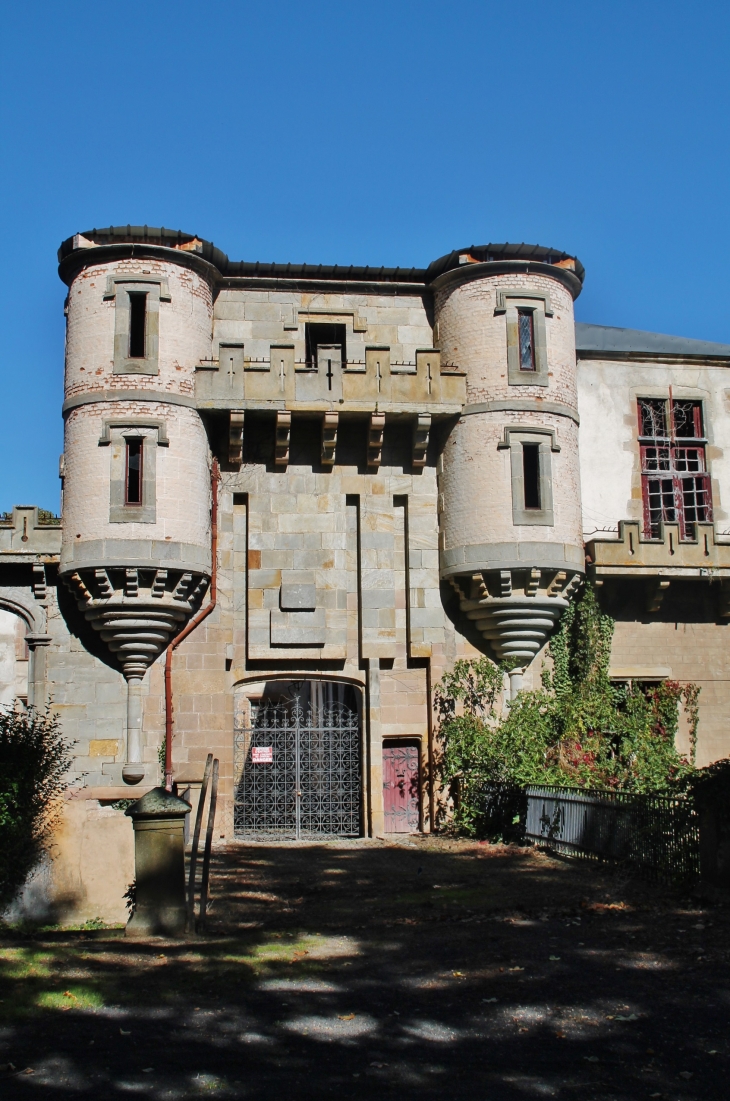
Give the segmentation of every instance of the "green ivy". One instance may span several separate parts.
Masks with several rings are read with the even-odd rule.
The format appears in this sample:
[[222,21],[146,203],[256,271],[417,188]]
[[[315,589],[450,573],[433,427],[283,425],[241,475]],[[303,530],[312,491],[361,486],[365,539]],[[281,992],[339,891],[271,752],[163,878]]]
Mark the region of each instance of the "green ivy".
[[[497,715],[496,705],[507,670],[484,658],[458,661],[435,689],[441,750],[439,777],[454,799],[454,825],[470,834],[477,833],[485,788],[495,784],[516,787],[537,783],[639,792],[657,792],[683,789],[693,773],[697,735],[699,687],[666,680],[648,689],[628,684],[613,685],[608,677],[614,621],[600,610],[593,588],[587,584],[579,599],[569,606],[549,647],[552,667],[544,666],[541,689],[522,692]],[[676,747],[680,703],[689,719],[691,749],[690,760],[680,754]]]

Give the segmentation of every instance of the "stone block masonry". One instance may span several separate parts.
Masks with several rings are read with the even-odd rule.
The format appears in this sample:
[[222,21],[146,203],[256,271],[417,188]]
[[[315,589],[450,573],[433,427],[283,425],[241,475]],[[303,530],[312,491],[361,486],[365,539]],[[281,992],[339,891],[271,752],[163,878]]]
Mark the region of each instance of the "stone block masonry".
[[[55,882],[67,885],[68,911],[89,917],[100,860],[79,855],[94,835],[118,868],[126,868],[132,843],[112,804],[157,785],[165,721],[164,650],[170,638],[206,600],[211,570],[211,473],[214,456],[220,466],[216,610],[176,649],[173,662],[173,770],[180,789],[196,793],[208,751],[221,760],[216,840],[233,838],[243,782],[235,731],[253,722],[261,701],[306,700],[312,716],[334,703],[358,715],[361,825],[366,836],[383,834],[383,745],[418,747],[420,824],[431,830],[437,792],[430,786],[435,747],[429,691],[459,657],[513,655],[512,690],[537,685],[546,640],[586,572],[584,535],[611,537],[620,519],[643,524],[646,500],[636,408],[638,398],[696,403],[703,434],[698,438],[714,509],[699,525],[723,555],[728,472],[723,387],[730,349],[644,334],[607,337],[591,350],[579,344],[572,306],[581,289],[584,269],[573,256],[538,246],[488,245],[448,254],[424,270],[234,263],[211,244],[192,235],[141,226],[96,230],[64,241],[59,272],[68,286],[62,522],[46,523],[36,509],[20,506],[0,520],[0,609],[5,615],[0,643],[0,692],[55,709],[75,750],[74,803]],[[702,764],[728,753],[727,587],[725,575],[674,543],[687,540],[675,522],[651,543],[652,601],[633,577],[631,530],[624,540],[623,580],[601,565],[602,600],[619,608],[612,663],[618,677],[669,676],[701,684],[698,758]],[[122,902],[105,897],[98,906],[123,918]]]

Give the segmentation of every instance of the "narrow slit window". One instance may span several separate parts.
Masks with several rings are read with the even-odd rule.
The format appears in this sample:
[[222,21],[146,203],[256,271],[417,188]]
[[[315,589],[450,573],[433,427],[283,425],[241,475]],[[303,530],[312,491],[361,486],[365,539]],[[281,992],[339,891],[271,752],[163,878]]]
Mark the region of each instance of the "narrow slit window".
[[524,495],[524,510],[541,510],[540,487],[540,479],[539,444],[529,443],[523,443],[523,473]]
[[142,504],[143,446],[143,439],[127,439],[126,447],[125,504],[138,506]]
[[518,326],[520,370],[534,372],[536,368],[534,333],[534,315],[532,310],[518,310]]
[[129,294],[130,308],[129,358],[146,358],[146,310],[147,294],[134,292]]

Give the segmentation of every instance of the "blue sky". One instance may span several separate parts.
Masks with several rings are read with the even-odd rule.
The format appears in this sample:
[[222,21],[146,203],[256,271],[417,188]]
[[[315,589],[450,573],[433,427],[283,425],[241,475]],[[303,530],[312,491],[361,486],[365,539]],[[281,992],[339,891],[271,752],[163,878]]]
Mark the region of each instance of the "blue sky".
[[730,223],[728,218],[730,5],[711,2],[538,2],[397,0],[337,3],[127,0],[122,4],[0,2],[0,119],[2,242],[0,321],[2,510],[19,503],[58,509],[58,457],[62,449],[63,287],[57,278],[55,252],[62,238],[97,225],[143,223],[184,229],[214,241],[233,259],[418,266],[467,244],[522,240],[575,252],[587,267],[586,285],[576,307],[578,319],[730,342]]

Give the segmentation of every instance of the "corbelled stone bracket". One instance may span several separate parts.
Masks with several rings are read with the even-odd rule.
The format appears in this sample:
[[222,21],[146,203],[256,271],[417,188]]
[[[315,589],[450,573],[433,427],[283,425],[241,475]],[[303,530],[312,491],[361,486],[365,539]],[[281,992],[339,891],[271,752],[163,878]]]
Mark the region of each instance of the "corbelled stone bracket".
[[161,599],[165,593],[168,571],[164,569],[161,569],[156,571],[152,586],[151,587],[151,597]]
[[412,467],[416,470],[422,470],[426,463],[427,453],[432,418],[430,414],[419,414],[414,422],[413,429],[412,452]]
[[114,588],[111,582],[108,574],[106,570],[102,568],[97,568],[94,572],[95,577],[99,591],[100,598],[103,600],[110,598],[114,592]]
[[646,609],[648,613],[656,613],[660,611],[667,590],[670,586],[670,581],[656,578],[647,581],[646,600]]
[[385,414],[379,413],[371,414],[368,432],[367,449],[367,464],[369,469],[374,472],[378,470],[382,459],[382,451],[385,421]]
[[230,464],[237,465],[241,464],[243,457],[244,423],[244,412],[240,410],[231,410],[229,416],[228,459]]
[[33,581],[33,593],[35,600],[42,602],[46,600],[47,593],[45,565],[41,563],[36,563],[32,565]]
[[330,466],[334,465],[336,448],[339,419],[339,414],[336,412],[328,412],[324,414],[322,425],[321,450],[321,463],[325,466]]
[[274,462],[276,467],[280,468],[284,468],[288,465],[290,444],[291,426],[292,416],[290,412],[284,411],[278,411],[276,417],[275,440],[275,449]]

